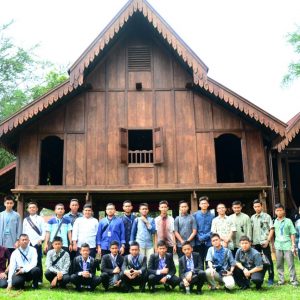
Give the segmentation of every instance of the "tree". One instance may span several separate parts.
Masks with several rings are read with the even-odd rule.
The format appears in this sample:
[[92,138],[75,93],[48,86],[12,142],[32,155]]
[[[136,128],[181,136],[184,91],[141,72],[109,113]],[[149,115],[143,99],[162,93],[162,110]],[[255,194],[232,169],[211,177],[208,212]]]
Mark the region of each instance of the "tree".
[[[294,61],[290,63],[288,68],[288,72],[283,78],[283,84],[286,85],[290,84],[291,82],[300,77],[300,58],[296,61]],[[295,32],[289,33],[288,36],[288,42],[293,46],[295,53],[300,54],[300,26],[298,26]]]

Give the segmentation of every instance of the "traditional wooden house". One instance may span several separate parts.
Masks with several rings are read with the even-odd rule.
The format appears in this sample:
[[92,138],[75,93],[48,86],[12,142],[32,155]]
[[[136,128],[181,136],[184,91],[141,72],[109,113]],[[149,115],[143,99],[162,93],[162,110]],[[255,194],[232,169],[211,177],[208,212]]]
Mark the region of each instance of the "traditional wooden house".
[[58,201],[64,201],[72,197],[92,201],[94,208],[100,210],[109,201],[120,202],[125,199],[131,199],[137,202],[144,201],[157,205],[157,200],[168,199],[174,209],[180,199],[190,199],[193,211],[197,209],[197,197],[206,194],[214,201],[242,200],[246,204],[255,198],[268,199],[271,209],[273,200],[271,172],[273,140],[284,140],[287,125],[214,80],[208,77],[208,67],[182,40],[153,8],[145,0],[131,0],[121,10],[71,67],[69,71],[69,80],[27,106],[0,124],[0,143],[7,149],[16,155],[15,187],[11,190],[18,197],[18,210],[22,212],[24,203],[33,198],[47,207]]

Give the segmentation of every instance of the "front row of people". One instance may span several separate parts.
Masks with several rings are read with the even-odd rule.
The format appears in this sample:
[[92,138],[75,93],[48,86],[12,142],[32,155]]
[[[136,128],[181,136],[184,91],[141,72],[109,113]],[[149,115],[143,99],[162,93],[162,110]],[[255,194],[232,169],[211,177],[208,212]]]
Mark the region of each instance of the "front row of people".
[[[81,244],[80,256],[75,257],[71,264],[69,253],[63,249],[61,237],[55,237],[52,243],[53,249],[47,252],[45,276],[50,283],[51,288],[59,287],[65,288],[68,283],[72,283],[78,292],[85,288],[92,291],[101,283],[106,291],[111,287],[119,288],[125,292],[132,292],[135,286],[139,286],[139,291],[144,292],[147,282],[150,292],[155,293],[157,285],[163,285],[166,291],[172,290],[178,285],[183,292],[190,294],[195,285],[197,294],[201,294],[205,280],[209,283],[211,290],[215,290],[219,284],[224,285],[226,290],[232,290],[236,284],[243,289],[249,288],[252,280],[258,290],[262,287],[264,272],[261,254],[252,247],[248,236],[243,236],[240,240],[240,248],[237,252],[235,259],[229,249],[222,246],[219,234],[213,234],[211,238],[213,246],[209,248],[206,259],[207,268],[204,272],[204,265],[199,253],[194,252],[191,243],[187,241],[183,243],[182,248],[183,255],[179,260],[179,277],[176,276],[176,269],[172,254],[167,253],[168,248],[164,241],[158,241],[157,246],[157,252],[151,255],[147,267],[147,258],[141,253],[139,244],[135,241],[130,245],[129,254],[124,257],[119,254],[120,246],[115,240],[110,244],[110,253],[103,255],[101,262],[101,276],[96,276],[96,270],[99,264],[97,260],[90,256],[90,248],[88,244]],[[35,248],[29,245],[29,240],[27,234],[20,234],[19,247],[11,254],[7,283],[7,288],[23,289],[26,281],[32,281],[32,287],[37,289],[42,270],[37,266],[37,254]]]

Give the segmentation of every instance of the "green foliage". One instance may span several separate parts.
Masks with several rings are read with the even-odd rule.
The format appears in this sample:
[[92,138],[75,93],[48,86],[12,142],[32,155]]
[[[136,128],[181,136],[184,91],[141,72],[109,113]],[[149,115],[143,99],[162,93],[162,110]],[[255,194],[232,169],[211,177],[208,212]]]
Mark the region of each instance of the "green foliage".
[[[290,63],[288,68],[288,72],[283,78],[283,85],[285,85],[285,86],[289,84],[296,79],[300,77],[300,56],[299,59]],[[300,26],[298,26],[295,32],[289,33],[288,36],[288,42],[293,46],[295,53],[300,54]]]
[[15,160],[15,157],[4,149],[2,148],[0,148],[0,168],[2,168],[10,163]]

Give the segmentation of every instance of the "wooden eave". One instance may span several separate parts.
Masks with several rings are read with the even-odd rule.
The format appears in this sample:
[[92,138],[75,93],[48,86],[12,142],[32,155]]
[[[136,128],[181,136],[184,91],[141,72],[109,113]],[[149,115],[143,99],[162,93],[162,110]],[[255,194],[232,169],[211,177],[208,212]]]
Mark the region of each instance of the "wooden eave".
[[16,168],[16,161],[13,161],[13,162],[7,165],[1,169],[0,170],[0,177],[4,176],[6,174],[12,170]]

